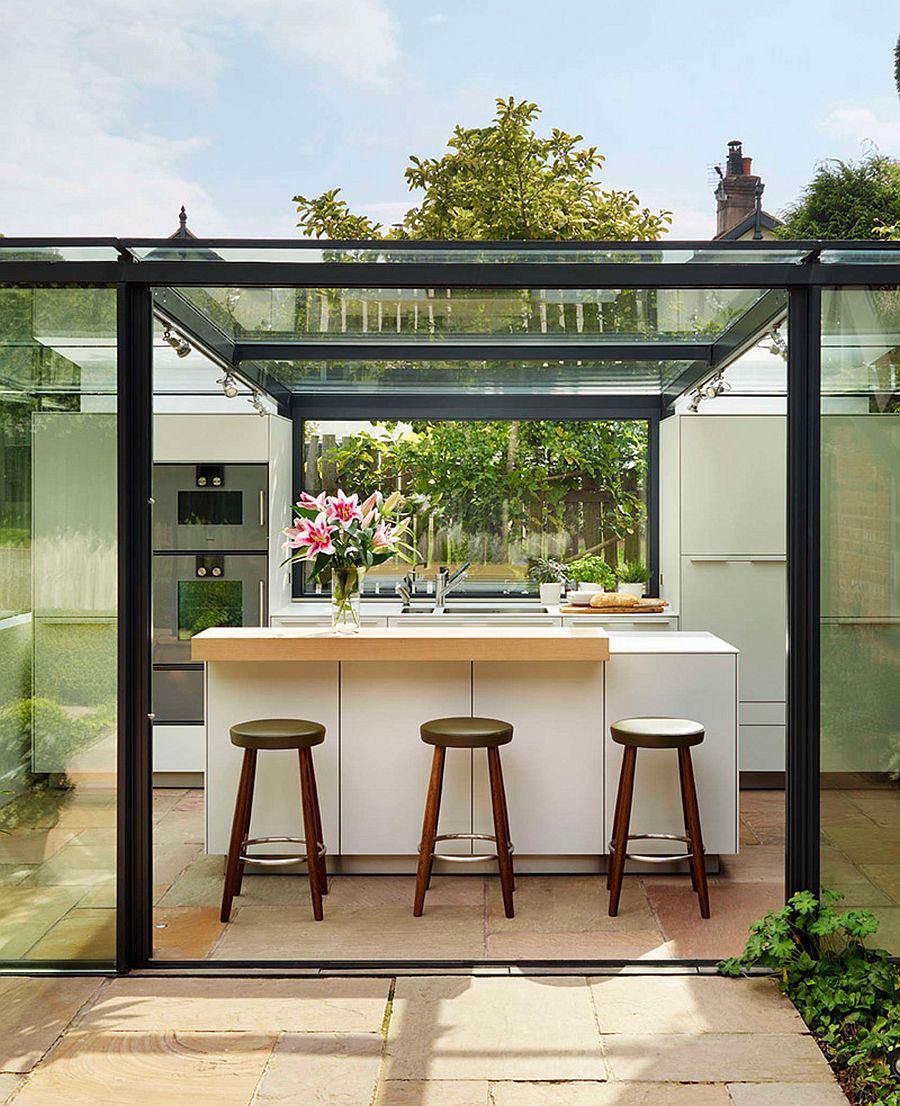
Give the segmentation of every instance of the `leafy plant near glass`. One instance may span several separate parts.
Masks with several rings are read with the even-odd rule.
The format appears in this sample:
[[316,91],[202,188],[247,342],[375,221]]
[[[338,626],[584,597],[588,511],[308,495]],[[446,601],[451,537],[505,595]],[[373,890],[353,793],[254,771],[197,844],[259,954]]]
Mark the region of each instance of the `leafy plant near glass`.
[[360,504],[358,494],[348,496],[339,488],[337,494],[329,497],[324,491],[315,497],[304,492],[294,507],[294,525],[283,531],[287,537],[284,548],[296,550],[284,563],[301,561],[311,564],[308,579],[315,581],[330,572],[332,592],[332,627],[337,631],[356,631],[360,625],[359,602],[366,570],[393,557],[408,561],[415,559],[416,551],[405,539],[409,532],[409,520],[397,518],[402,499],[400,492],[393,492],[386,500],[380,492],[373,492]]
[[900,1106],[900,1086],[890,1072],[888,1056],[900,1046],[900,970],[886,951],[867,947],[865,941],[877,932],[878,924],[872,912],[857,910],[837,911],[833,905],[843,896],[823,889],[820,901],[809,892],[796,893],[780,911],[770,912],[752,926],[744,953],[718,964],[721,975],[740,976],[762,966],[777,976],[780,988],[791,999],[831,1063],[845,1091],[858,1106]]
[[579,583],[593,583],[602,585],[605,591],[615,590],[616,580],[614,569],[601,557],[593,554],[587,554],[569,563],[568,570],[570,578]]

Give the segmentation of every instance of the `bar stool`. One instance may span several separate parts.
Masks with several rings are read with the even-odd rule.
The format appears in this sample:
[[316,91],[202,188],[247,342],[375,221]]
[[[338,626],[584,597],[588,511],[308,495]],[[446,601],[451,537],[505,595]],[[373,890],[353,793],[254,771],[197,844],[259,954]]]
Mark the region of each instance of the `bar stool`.
[[[326,849],[322,839],[321,818],[311,749],[325,741],[325,727],[318,723],[306,720],[278,718],[247,721],[230,728],[231,744],[244,749],[240,780],[237,794],[226,866],[220,921],[229,922],[233,897],[240,894],[246,862],[273,867],[306,861],[314,916],[317,921],[323,918],[322,895],[328,893],[325,860]],[[283,836],[248,838],[258,751],[297,750],[299,755],[300,788],[305,838]],[[305,854],[278,856],[248,856],[248,847],[268,843],[289,843],[306,844]]]
[[[690,866],[692,889],[698,894],[701,918],[710,918],[708,890],[699,810],[690,748],[703,742],[706,730],[700,723],[686,719],[657,717],[626,718],[610,726],[612,740],[624,747],[613,823],[607,886],[610,892],[609,916],[617,916],[626,859],[655,863],[687,859]],[[685,835],[655,833],[629,834],[637,753],[638,749],[677,749],[680,786]],[[636,855],[627,852],[627,842],[633,840],[667,840],[684,842],[687,846],[687,853],[661,856]]]
[[[426,803],[422,835],[420,845],[414,908],[414,916],[419,917],[423,914],[425,894],[429,886],[435,857],[455,862],[478,862],[494,859],[493,855],[474,856],[435,854],[435,842],[447,840],[495,841],[504,910],[507,918],[514,917],[513,893],[515,888],[512,860],[513,845],[510,839],[508,812],[502,774],[499,747],[512,741],[513,729],[510,723],[490,718],[455,717],[437,719],[424,723],[420,730],[422,742],[435,746]],[[445,758],[447,748],[460,749],[487,749],[494,829],[494,835],[471,833],[437,834]]]

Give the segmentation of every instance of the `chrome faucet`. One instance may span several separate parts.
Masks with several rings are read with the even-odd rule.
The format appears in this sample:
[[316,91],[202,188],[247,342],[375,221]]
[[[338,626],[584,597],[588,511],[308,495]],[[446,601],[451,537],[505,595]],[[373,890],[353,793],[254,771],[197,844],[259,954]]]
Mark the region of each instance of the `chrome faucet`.
[[445,605],[446,598],[456,584],[467,578],[467,570],[472,562],[467,561],[451,575],[448,566],[441,566],[437,575],[435,598],[435,608],[442,609]]
[[395,591],[402,599],[404,608],[409,606],[416,593],[417,571],[415,567],[411,567],[404,576],[401,581],[396,584]]

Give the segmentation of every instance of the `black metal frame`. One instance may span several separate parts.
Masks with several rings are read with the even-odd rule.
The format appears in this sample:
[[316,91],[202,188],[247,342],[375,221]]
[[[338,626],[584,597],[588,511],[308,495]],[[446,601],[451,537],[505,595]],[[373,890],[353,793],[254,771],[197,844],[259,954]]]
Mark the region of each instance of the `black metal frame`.
[[[505,250],[569,252],[625,250],[648,261],[553,262],[412,261],[139,261],[132,251],[138,247],[173,248],[169,240],[121,239],[3,239],[0,243],[0,285],[116,285],[119,305],[119,683],[118,972],[149,964],[151,954],[150,745],[150,493],[152,416],[152,288],[199,286],[582,288],[755,288],[788,293],[790,342],[788,369],[788,585],[788,738],[786,891],[819,888],[819,455],[821,288],[842,287],[900,286],[900,243],[841,242],[617,243],[348,243],[199,240],[191,246],[199,251],[227,246],[299,250],[389,251],[393,257],[451,250],[464,258]],[[106,246],[117,251],[118,261],[3,260],[6,250],[68,245]],[[693,378],[677,381],[684,390],[726,363],[752,335],[738,323],[692,366]],[[378,397],[327,396],[291,398],[291,412],[372,415]],[[640,396],[597,397],[611,417],[646,417],[648,406]],[[464,417],[461,397],[434,395],[391,400],[398,414],[431,400],[454,417]],[[890,263],[822,263],[820,253],[828,249],[895,254]],[[805,251],[799,262],[709,260],[709,256],[761,253],[787,247]],[[217,335],[191,335],[218,356],[230,352]],[[566,411],[566,397],[541,397],[540,411]],[[696,253],[690,263],[655,260],[681,248]],[[672,393],[651,398],[659,415],[671,410]],[[233,356],[259,356],[260,348],[238,343]],[[72,963],[65,970],[99,971],[96,965]],[[451,349],[431,345],[428,352],[447,358]],[[178,964],[201,971],[222,964]],[[252,361],[239,366],[254,379]],[[653,467],[658,468],[658,440],[655,436]],[[183,313],[171,317],[190,330]],[[174,312],[171,297],[159,310]],[[490,409],[481,398],[478,418]]]

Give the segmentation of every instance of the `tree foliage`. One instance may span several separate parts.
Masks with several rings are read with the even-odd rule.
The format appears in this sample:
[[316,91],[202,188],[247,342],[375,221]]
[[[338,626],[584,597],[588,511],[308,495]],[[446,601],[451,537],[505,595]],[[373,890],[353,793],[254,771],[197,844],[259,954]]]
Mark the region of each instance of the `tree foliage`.
[[295,196],[301,229],[310,235],[334,239],[557,240],[590,239],[649,240],[666,233],[671,219],[669,211],[654,212],[643,206],[632,191],[603,189],[596,177],[605,159],[595,146],[582,146],[583,136],[552,128],[549,137],[540,137],[534,129],[541,111],[535,103],[498,98],[495,117],[487,127],[465,128],[458,124],[449,140],[447,152],[435,159],[412,156],[404,174],[410,190],[422,192],[421,201],[409,209],[398,226],[385,229],[382,224],[352,212],[335,187],[317,197]]
[[881,236],[880,228],[894,226],[900,222],[900,161],[875,151],[858,162],[829,161],[822,164],[795,204],[787,210],[784,225],[778,229],[779,237],[787,239],[869,239]]

